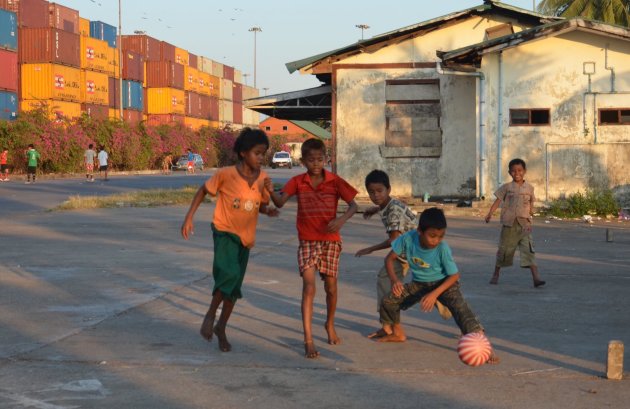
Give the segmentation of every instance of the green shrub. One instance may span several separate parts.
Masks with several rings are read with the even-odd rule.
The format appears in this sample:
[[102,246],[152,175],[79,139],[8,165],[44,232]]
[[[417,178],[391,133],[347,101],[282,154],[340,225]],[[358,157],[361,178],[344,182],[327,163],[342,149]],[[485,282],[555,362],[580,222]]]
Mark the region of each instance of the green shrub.
[[608,189],[604,190],[596,189],[588,189],[583,193],[579,191],[564,198],[553,200],[546,212],[551,215],[559,217],[580,217],[584,215],[596,215],[603,216],[610,215],[617,216],[619,211],[620,207],[616,200],[612,191]]

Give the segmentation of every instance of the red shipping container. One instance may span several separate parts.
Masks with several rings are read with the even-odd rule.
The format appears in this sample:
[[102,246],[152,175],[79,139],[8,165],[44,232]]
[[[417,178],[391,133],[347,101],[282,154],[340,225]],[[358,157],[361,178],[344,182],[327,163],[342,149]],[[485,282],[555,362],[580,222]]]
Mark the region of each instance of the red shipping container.
[[209,102],[210,106],[209,115],[209,119],[213,121],[219,121],[219,99],[216,97],[209,96],[210,100]]
[[49,27],[49,4],[47,0],[0,0],[0,8],[2,8],[14,12],[18,15],[18,27],[44,28]]
[[123,112],[123,119],[125,122],[136,123],[143,121],[143,114],[141,111],[129,110],[125,109]]
[[161,60],[164,61],[168,61],[175,62],[176,60],[176,47],[173,45],[164,41],[161,41],[160,45],[161,53]]
[[178,123],[183,125],[185,116],[181,115],[173,114],[152,114],[147,116],[147,124],[155,126],[164,125],[173,125]]
[[120,105],[120,80],[112,77],[108,77],[109,91],[109,108],[119,109]]
[[144,57],[145,61],[161,61],[161,46],[160,41],[147,35],[126,35],[122,37],[122,46],[123,50],[132,51],[138,53]]
[[81,111],[86,113],[90,118],[102,120],[108,119],[109,115],[109,108],[108,106],[93,104],[89,104],[83,103],[85,104],[81,104]]
[[200,114],[199,118],[208,119],[210,118],[211,112],[211,97],[206,95],[199,95],[200,103]]
[[80,67],[81,63],[80,52],[80,36],[71,32],[50,28],[25,28],[20,30],[18,37],[19,63],[37,63],[48,62],[76,67]]
[[241,103],[235,103],[237,102],[233,103],[233,123],[236,124],[242,124],[243,122],[243,104]]
[[235,103],[242,103],[243,99],[243,88],[242,84],[234,82],[233,85],[233,93],[232,98]]
[[171,88],[184,89],[185,80],[184,71],[184,65],[168,61],[148,61],[146,64],[146,86],[149,88],[161,88],[166,87]]
[[0,89],[15,92],[17,93],[18,89],[18,80],[19,76],[18,71],[18,56],[16,51],[0,50]]
[[223,78],[227,79],[231,81],[234,81],[234,68],[226,65],[223,65]]
[[49,3],[49,26],[61,30],[77,34],[80,34],[79,25],[79,11],[56,3]]
[[201,95],[191,92],[185,92],[185,110],[186,116],[193,117],[199,117],[200,109],[200,105],[199,96]]
[[144,57],[140,54],[133,51],[123,51],[123,59],[122,70],[123,79],[131,80],[140,82],[144,82]]
[[189,66],[194,68],[197,69],[198,69],[198,56],[194,54],[189,52]]

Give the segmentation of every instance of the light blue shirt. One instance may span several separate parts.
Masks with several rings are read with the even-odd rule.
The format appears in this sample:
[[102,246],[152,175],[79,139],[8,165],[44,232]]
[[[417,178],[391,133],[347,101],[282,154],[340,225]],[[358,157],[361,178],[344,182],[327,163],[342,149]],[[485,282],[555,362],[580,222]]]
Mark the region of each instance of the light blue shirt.
[[442,280],[451,275],[458,273],[458,269],[452,255],[451,250],[447,243],[443,241],[436,247],[432,249],[426,249],[421,247],[419,234],[417,230],[412,230],[398,237],[391,245],[394,252],[399,255],[405,255],[412,273],[412,277],[413,281],[422,282],[433,282]]

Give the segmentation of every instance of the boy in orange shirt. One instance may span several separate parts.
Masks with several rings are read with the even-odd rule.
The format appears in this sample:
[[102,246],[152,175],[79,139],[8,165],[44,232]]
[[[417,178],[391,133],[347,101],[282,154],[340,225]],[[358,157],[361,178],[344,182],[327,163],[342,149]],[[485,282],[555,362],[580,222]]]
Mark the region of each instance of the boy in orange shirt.
[[[320,139],[311,138],[304,142],[301,149],[302,156],[301,160],[308,172],[291,178],[279,193],[274,192],[272,180],[266,180],[266,186],[275,205],[280,209],[292,195],[296,195],[298,203],[297,224],[299,242],[298,255],[298,265],[303,281],[302,301],[301,305],[304,334],[305,354],[306,358],[315,358],[320,355],[313,343],[311,326],[314,296],[316,291],[315,278],[318,271],[323,280],[326,294],[327,318],[325,326],[328,336],[328,344],[335,345],[342,342],[336,333],[334,323],[337,300],[337,286],[338,264],[342,246],[339,232],[344,223],[356,212],[357,208],[354,198],[358,192],[343,179],[324,169],[326,148]],[[342,216],[336,217],[337,207],[340,197],[348,204],[348,208]]]
[[[232,349],[225,333],[226,326],[237,299],[242,297],[241,288],[247,266],[250,249],[254,246],[257,220],[260,213],[273,217],[278,215],[277,209],[268,206],[269,196],[265,186],[267,175],[261,168],[265,153],[269,146],[268,138],[263,130],[244,128],[236,139],[234,150],[240,160],[237,165],[219,169],[215,175],[204,183],[195,194],[181,229],[182,236],[187,240],[193,233],[193,216],[207,194],[218,197],[212,224],[214,247],[213,274],[214,282],[213,296],[199,333],[210,342],[214,333],[218,337],[220,350],[227,353]],[[216,313],[221,304],[222,308],[218,323],[214,325]]]

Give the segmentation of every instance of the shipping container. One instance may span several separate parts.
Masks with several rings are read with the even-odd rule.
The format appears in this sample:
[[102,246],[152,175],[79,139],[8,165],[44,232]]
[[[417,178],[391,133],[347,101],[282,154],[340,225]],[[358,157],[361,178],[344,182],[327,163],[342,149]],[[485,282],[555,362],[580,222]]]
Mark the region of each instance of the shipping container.
[[138,53],[144,57],[145,61],[161,61],[161,46],[160,41],[147,35],[124,35],[122,38],[122,49]]
[[18,43],[17,38],[18,34],[17,23],[17,17],[15,13],[7,10],[0,9],[0,48],[16,51]]
[[209,121],[209,126],[210,128],[219,129],[221,128],[221,125],[219,121],[211,121],[213,120]]
[[15,0],[11,1],[9,0],[9,10],[17,13],[18,21],[18,26],[21,28],[47,28],[50,26],[49,15],[49,4],[47,0]]
[[222,78],[223,76],[223,64],[217,62],[212,60],[211,62],[212,64],[212,68],[210,74],[211,74],[219,78]]
[[200,92],[199,79],[200,81],[199,75],[199,71],[196,69],[185,65],[184,67],[185,79],[184,90],[189,91],[196,92]]
[[210,90],[210,95],[217,98],[217,99],[220,98],[221,90],[221,79],[218,77],[211,75],[209,75],[209,84],[208,86]]
[[25,28],[20,30],[18,41],[19,53],[19,63],[41,63],[46,62],[67,65],[75,67],[81,67],[81,50],[80,35],[61,30],[50,28]]
[[251,87],[244,85],[243,84],[242,90],[243,88],[242,92],[243,100],[249,100],[247,99],[257,98],[259,95],[259,90],[256,88]]
[[184,89],[185,80],[184,75],[184,66],[170,61],[148,61],[146,64],[146,88],[171,88]]
[[18,70],[18,62],[17,52],[8,50],[0,50],[0,90],[17,92],[19,79]]
[[233,115],[234,111],[233,106],[233,102],[226,100],[219,100],[219,119],[221,123],[228,124],[233,123]]
[[80,36],[80,42],[81,48],[80,52],[81,56],[81,68],[84,69],[109,73],[111,75],[109,56],[109,48],[107,42],[90,37]]
[[62,65],[47,63],[39,64],[22,64],[21,69],[21,99],[52,99],[79,102],[81,101],[81,70],[77,68]]
[[141,54],[131,51],[123,51],[123,55],[122,74],[124,79],[142,82],[144,81],[144,58]]
[[185,115],[191,117],[208,119],[210,116],[210,103],[211,97],[206,95],[202,95],[192,92],[186,92],[185,94],[186,102],[186,108]]
[[81,103],[47,99],[49,100],[41,99],[32,100],[24,99],[20,101],[20,111],[30,111],[42,108],[49,113],[49,117],[54,120],[67,118],[66,119],[76,118],[81,116]]
[[[112,48],[108,46],[108,71],[107,69],[108,74],[116,78],[120,78],[120,63],[119,65],[120,57],[120,50],[117,48]],[[144,69],[143,72],[144,74]]]
[[188,128],[195,131],[201,128],[202,127],[207,127],[210,125],[210,121],[206,119],[194,118],[189,117],[185,117],[184,121],[184,125]]
[[178,114],[185,115],[185,94],[183,90],[172,88],[147,88],[147,114]]
[[199,59],[197,55],[194,54],[189,52],[189,63],[188,61],[189,66],[195,68],[195,69],[199,69],[198,66]]
[[245,108],[244,113],[243,124],[253,126],[257,128],[260,122],[260,115],[258,112]]
[[16,93],[14,92],[0,91],[0,119],[5,120],[13,120],[17,118],[18,106],[18,98]]
[[148,114],[146,121],[148,125],[156,126],[163,125],[168,125],[183,124],[185,120],[185,116],[181,115],[173,114]]
[[79,33],[81,36],[88,37],[90,36],[90,20],[82,17],[80,17],[79,22]]
[[241,103],[242,105],[243,99],[243,85],[239,83],[234,82],[233,85],[233,96],[232,100],[236,103]]
[[197,69],[208,74],[213,74],[212,67],[213,67],[212,60],[208,58],[203,56],[199,56],[198,59]]
[[221,77],[220,82],[220,99],[225,100],[232,101],[233,99],[233,89],[234,87],[233,82],[227,79]]
[[109,101],[109,89],[108,76],[107,74],[93,71],[89,71],[81,70],[81,102],[86,103],[93,104],[108,105]]
[[168,42],[162,41],[160,43],[161,61],[165,61],[176,62],[176,47]]
[[243,104],[241,103],[234,102],[233,105],[233,123],[238,124],[243,124]]
[[79,27],[79,11],[56,3],[49,3],[49,26],[57,29],[76,34],[80,34]]
[[112,77],[108,77],[109,102],[108,106],[113,109],[118,109],[120,106],[120,92],[119,79]]
[[[130,123],[137,123],[145,120],[145,115],[141,111],[131,110],[123,110],[123,121]],[[109,118],[120,120],[120,110],[109,108]]]
[[123,80],[123,108],[133,110],[140,111],[144,111],[144,90],[141,82]]
[[189,64],[189,55],[188,51],[177,47],[175,47],[175,62],[188,66]]
[[115,26],[105,23],[101,21],[90,21],[90,36],[107,42],[111,48],[117,48],[117,29]]
[[108,119],[109,115],[109,110],[108,106],[104,105],[91,104],[83,103],[81,106],[81,111],[91,118],[95,119],[102,120]]
[[219,99],[215,97],[211,97],[209,102],[210,104],[210,110],[209,119],[212,121],[219,121],[220,116],[219,111],[220,111],[219,106]]
[[223,73],[222,77],[231,81],[234,82],[234,68],[230,66],[226,65],[223,65]]
[[210,74],[197,70],[198,74],[198,90],[197,92],[203,95],[210,95]]
[[241,83],[241,85],[244,81],[243,80],[243,74],[241,70],[235,69],[234,70],[234,82],[237,83]]

